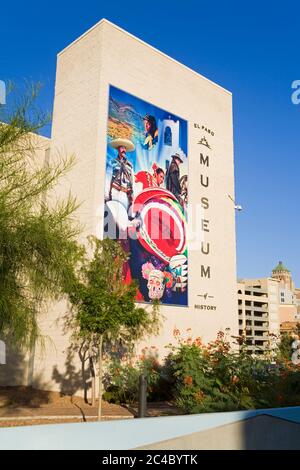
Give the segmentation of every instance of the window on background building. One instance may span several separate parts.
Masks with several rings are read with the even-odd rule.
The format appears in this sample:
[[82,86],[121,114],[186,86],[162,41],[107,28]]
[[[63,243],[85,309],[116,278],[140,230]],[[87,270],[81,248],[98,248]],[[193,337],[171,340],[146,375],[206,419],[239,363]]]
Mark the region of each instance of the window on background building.
[[170,146],[172,146],[172,132],[170,127],[166,127],[165,129],[164,136],[164,144]]

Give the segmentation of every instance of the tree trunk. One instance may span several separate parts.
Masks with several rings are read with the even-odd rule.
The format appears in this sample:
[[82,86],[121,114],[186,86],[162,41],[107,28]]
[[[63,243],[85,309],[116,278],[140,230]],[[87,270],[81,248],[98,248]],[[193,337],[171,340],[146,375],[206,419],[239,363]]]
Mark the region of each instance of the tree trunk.
[[92,406],[95,406],[96,393],[96,384],[95,371],[92,353],[92,348],[90,344],[89,349],[89,357],[90,369],[92,381],[92,389],[91,387],[92,396],[91,398]]
[[98,421],[100,421],[102,416],[102,393],[103,367],[102,363],[103,347],[103,335],[100,335],[99,348],[99,392],[98,411]]

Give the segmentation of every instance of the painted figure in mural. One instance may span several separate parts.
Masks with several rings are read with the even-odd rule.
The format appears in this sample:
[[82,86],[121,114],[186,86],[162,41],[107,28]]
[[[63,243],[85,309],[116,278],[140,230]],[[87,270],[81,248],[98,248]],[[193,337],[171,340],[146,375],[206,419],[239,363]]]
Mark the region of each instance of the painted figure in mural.
[[147,114],[146,114],[144,118],[145,138],[143,147],[148,150],[151,150],[158,141],[158,130],[156,120],[154,116]]
[[[128,255],[128,259],[123,267],[123,275],[125,284],[135,280],[138,286],[137,301],[150,302],[158,298],[163,304],[178,305],[188,305],[188,260],[187,237],[187,162],[187,122],[182,119],[121,90],[111,86],[110,92],[107,145],[107,168],[105,185],[104,236],[118,240]],[[159,137],[164,136],[166,127],[170,130],[171,140],[167,142]]]
[[112,162],[112,174],[109,192],[109,200],[116,200],[123,204],[126,209],[128,209],[132,203],[133,193],[133,168],[131,163],[128,159],[126,153],[134,151],[135,147],[131,141],[127,139],[118,138],[110,141],[110,146],[118,151],[117,157]]
[[177,153],[173,155],[172,156],[172,161],[167,171],[166,180],[166,186],[169,191],[174,194],[174,196],[179,200],[177,201],[181,202],[181,195],[180,176],[180,172],[179,165],[184,162],[183,161],[179,154]]
[[165,173],[162,168],[161,168],[156,165],[154,163],[152,167],[154,171],[153,180],[153,186],[159,187],[163,184],[165,177]]
[[158,167],[156,163],[153,163],[152,167],[153,173],[153,174],[147,171],[142,171],[138,172],[135,176],[135,182],[138,183],[142,183],[144,189],[151,187],[159,187],[163,184],[165,176],[165,172],[162,168]]
[[149,297],[151,300],[160,299],[163,295],[165,287],[164,280],[164,276],[163,272],[159,270],[155,269],[151,270],[149,274],[147,286],[149,293]]
[[180,179],[181,195],[181,203],[184,210],[185,211],[187,210],[188,198],[188,177],[187,175],[183,175]]

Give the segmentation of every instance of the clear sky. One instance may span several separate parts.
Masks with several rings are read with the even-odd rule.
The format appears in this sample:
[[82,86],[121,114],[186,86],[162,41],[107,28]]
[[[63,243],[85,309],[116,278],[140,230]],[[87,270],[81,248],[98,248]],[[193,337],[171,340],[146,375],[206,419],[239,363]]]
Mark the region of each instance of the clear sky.
[[59,0],[52,0],[48,2],[15,0],[14,2],[0,2],[0,79],[10,79],[18,83],[24,79],[43,82],[44,86],[40,100],[43,107],[52,110],[55,74],[56,54],[97,22],[104,17],[205,76],[233,92],[234,118],[236,201],[243,206],[243,211],[237,214],[237,256],[239,277],[258,277],[267,276],[278,261],[282,260],[293,273],[296,283],[300,288],[300,236],[299,197],[300,193],[299,174],[300,106],[293,105],[291,99],[291,83],[300,78],[300,3],[295,1],[273,2],[252,0],[251,2],[211,0],[164,0],[160,2],[131,0],[121,1],[86,0],[82,2]]

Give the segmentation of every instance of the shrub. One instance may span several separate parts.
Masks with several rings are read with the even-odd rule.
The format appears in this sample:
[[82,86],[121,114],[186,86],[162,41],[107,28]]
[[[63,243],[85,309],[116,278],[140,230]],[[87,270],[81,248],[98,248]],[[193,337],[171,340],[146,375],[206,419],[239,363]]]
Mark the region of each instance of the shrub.
[[276,361],[270,362],[270,355],[254,357],[247,353],[246,348],[242,345],[240,349],[232,349],[226,335],[220,331],[216,340],[204,346],[199,338],[194,339],[190,336],[189,329],[187,338],[182,337],[178,329],[174,329],[174,335],[177,340],[177,346],[168,345],[170,351],[163,364],[158,364],[158,357],[155,348],[145,349],[140,357],[135,363],[116,361],[112,364],[108,374],[109,382],[105,396],[107,400],[119,403],[132,403],[138,400],[138,378],[142,372],[148,377],[148,399],[152,401],[167,399],[172,400],[182,412],[187,414],[194,413],[229,411],[263,408],[300,405],[300,367],[283,360],[279,350]]
[[204,346],[199,339],[194,340],[190,338],[184,341],[178,337],[178,348],[173,348],[168,358],[169,375],[174,377],[173,388],[175,404],[186,413],[193,413],[227,411],[275,406],[278,383],[280,383],[280,373],[278,368],[271,368],[266,360],[252,357],[242,348],[240,353],[231,349],[230,344],[223,332],[219,332],[216,340]]
[[151,348],[145,348],[137,361],[133,362],[129,360],[116,359],[112,362],[106,375],[106,391],[104,395],[104,399],[112,403],[127,403],[131,404],[138,401],[139,377],[143,373],[147,378],[147,398],[150,400],[157,400],[162,398],[162,393],[161,386],[164,380],[160,364],[159,366],[157,349],[153,347]]

